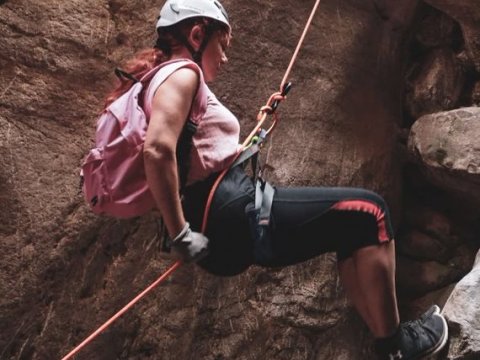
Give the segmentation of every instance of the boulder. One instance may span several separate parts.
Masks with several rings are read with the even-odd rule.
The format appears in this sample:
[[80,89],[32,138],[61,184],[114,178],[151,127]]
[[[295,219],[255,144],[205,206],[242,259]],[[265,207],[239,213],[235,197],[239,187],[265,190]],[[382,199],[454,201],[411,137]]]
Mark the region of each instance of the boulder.
[[441,308],[443,308],[447,300],[455,287],[456,283],[451,284],[437,290],[435,290],[415,299],[409,299],[409,301],[400,301],[400,310],[401,314],[406,314],[405,319],[416,319],[424,313],[432,304],[436,304]]
[[436,185],[471,202],[480,203],[480,148],[477,143],[480,136],[480,108],[469,107],[422,116],[412,127],[408,141],[408,147],[410,152],[418,161],[425,175]]
[[451,255],[451,249],[436,238],[417,230],[412,230],[398,239],[397,243],[398,251],[402,254],[418,260],[431,260],[443,263],[447,261]]
[[447,215],[440,211],[431,207],[416,204],[408,209],[404,217],[404,227],[420,231],[425,233],[439,240],[446,246],[458,245],[459,244],[454,233],[454,225]]
[[450,337],[448,353],[448,359],[476,359],[480,358],[480,304],[478,300],[480,297],[480,252],[479,250],[473,268],[470,273],[458,282],[446,303],[443,312],[448,321],[450,332]]
[[423,261],[400,255],[397,260],[398,267],[397,272],[397,284],[401,294],[406,297],[417,298],[433,291],[438,290],[460,280],[470,269],[473,262],[474,252],[471,246],[467,245],[463,245],[453,250],[448,262],[442,263],[435,261]]
[[403,219],[401,230],[397,238],[397,244],[398,252],[411,258],[419,260],[431,260],[446,263],[453,255],[452,250],[459,246],[463,243],[472,240],[464,232],[463,228],[453,222],[447,215],[440,211],[431,207],[412,202],[407,205]]

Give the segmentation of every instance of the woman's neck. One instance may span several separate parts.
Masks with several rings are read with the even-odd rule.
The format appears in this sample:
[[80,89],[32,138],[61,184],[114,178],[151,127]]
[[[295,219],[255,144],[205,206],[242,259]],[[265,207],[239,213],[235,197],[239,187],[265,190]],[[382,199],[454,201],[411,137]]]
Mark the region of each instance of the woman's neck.
[[172,53],[172,54],[170,58],[171,60],[180,59],[188,59],[192,60],[193,59],[192,56],[189,51],[185,48],[181,48]]

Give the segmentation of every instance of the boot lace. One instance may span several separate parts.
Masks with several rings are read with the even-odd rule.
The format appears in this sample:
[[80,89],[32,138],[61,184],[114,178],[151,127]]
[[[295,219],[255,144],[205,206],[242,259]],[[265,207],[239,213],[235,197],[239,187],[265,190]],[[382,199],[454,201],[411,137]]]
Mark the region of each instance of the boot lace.
[[419,331],[422,327],[420,320],[412,320],[414,321],[409,321],[403,324],[402,326],[405,331],[405,332],[410,338],[415,339],[419,338]]

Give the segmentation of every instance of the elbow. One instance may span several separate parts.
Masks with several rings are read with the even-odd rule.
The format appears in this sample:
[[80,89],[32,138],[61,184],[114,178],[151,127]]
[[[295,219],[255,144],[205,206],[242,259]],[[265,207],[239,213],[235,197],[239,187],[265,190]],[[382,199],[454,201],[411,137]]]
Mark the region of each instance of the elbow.
[[163,164],[175,161],[175,150],[166,144],[150,143],[145,143],[143,150],[143,154],[144,162],[151,164]]

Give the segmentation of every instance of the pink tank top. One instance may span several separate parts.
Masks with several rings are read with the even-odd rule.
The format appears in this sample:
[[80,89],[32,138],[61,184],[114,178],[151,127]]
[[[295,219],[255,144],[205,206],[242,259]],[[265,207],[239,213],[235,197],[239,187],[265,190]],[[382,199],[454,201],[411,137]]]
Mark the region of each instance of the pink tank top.
[[182,67],[195,67],[199,70],[200,80],[198,92],[193,102],[190,115],[193,122],[197,123],[197,130],[193,137],[191,161],[187,184],[191,184],[198,181],[203,180],[213,173],[218,172],[230,165],[239,149],[239,139],[240,127],[237,118],[218,100],[205,83],[200,68],[190,60],[174,60],[167,63],[152,79],[145,93],[144,109],[148,118],[150,117],[153,98],[156,91],[165,79],[165,72],[172,73]]

